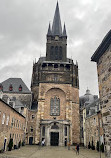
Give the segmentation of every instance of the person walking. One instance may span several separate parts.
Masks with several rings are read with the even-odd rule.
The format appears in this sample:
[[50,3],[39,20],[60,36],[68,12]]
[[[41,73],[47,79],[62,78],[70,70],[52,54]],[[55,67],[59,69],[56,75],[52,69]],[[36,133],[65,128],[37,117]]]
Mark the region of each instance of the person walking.
[[78,153],[79,156],[79,144],[77,144],[76,149],[77,147],[76,151],[76,155]]
[[71,146],[70,142],[70,140],[67,145],[68,145],[68,150],[70,150],[70,144]]

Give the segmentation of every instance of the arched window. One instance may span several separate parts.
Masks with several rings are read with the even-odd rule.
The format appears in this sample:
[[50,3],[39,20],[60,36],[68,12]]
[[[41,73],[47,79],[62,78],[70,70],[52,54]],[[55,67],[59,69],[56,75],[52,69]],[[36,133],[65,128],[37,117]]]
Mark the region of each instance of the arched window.
[[55,96],[54,98],[51,98],[50,103],[50,115],[53,116],[59,116],[60,114],[60,99]]
[[55,122],[54,125],[52,125],[51,129],[59,129],[59,128],[56,124]]
[[50,51],[50,59],[53,60],[54,58],[54,46],[51,46]]
[[62,47],[60,45],[59,50],[59,60],[62,60]]
[[58,60],[58,46],[56,46],[55,49],[55,60]]

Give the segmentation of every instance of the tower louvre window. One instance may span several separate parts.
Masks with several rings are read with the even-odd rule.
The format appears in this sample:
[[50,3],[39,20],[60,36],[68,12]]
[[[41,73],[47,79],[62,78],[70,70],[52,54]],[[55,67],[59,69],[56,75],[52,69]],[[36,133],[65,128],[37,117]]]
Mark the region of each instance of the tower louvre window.
[[59,50],[59,60],[62,60],[62,47],[60,45]]
[[55,49],[55,60],[58,60],[58,46],[56,46]]
[[54,58],[54,46],[51,46],[50,53],[50,59],[53,60]]

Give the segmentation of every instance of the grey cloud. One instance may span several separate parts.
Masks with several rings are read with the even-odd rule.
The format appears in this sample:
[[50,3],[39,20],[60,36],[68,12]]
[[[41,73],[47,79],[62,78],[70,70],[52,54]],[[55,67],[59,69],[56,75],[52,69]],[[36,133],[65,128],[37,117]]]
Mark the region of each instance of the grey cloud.
[[[42,57],[46,52],[46,36],[49,20],[52,24],[53,17],[57,0],[9,0],[0,0],[0,77],[0,82],[7,78],[12,77],[19,77],[23,78],[29,88],[30,87],[32,68],[32,63],[35,58],[39,58],[41,53]],[[84,94],[87,87],[87,85],[93,94],[98,94],[97,75],[96,68],[96,64],[90,61],[91,56],[99,45],[105,35],[109,30],[111,25],[111,21],[109,20],[111,16],[111,8],[110,10],[111,1],[107,0],[107,4],[105,0],[73,0],[59,0],[60,12],[61,14],[62,26],[65,20],[68,37],[68,57],[72,57],[75,63],[76,59],[79,63],[80,89],[80,95]],[[20,64],[19,62],[22,58],[22,62]]]

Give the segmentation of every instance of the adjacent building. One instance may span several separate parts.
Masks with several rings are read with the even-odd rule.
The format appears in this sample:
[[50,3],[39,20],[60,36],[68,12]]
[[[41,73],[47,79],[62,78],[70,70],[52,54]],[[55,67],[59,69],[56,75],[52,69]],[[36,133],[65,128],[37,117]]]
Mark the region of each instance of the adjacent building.
[[86,109],[86,107],[87,109],[87,113],[89,109],[90,108],[87,108],[88,107],[90,107],[90,104],[94,102],[96,99],[97,101],[98,96],[96,95],[92,95],[89,89],[87,89],[85,94],[79,98],[79,103],[80,117],[80,141],[81,145],[85,145],[86,144],[84,139],[85,135],[84,137],[84,132],[83,127],[84,129],[83,125],[84,126],[83,119],[84,115],[83,117],[83,110]]
[[1,99],[0,100],[0,150],[5,150],[3,151],[7,150],[7,149],[10,139],[13,139],[13,148],[17,148],[20,141],[21,142],[25,142],[25,133],[26,123],[25,116],[24,116],[20,113],[17,111],[11,106]]
[[19,100],[22,104],[24,106],[28,108],[32,107],[31,106],[31,92],[21,78],[10,78],[6,80],[1,83],[0,84],[0,91],[2,91],[4,96],[6,95],[7,96],[11,99],[13,100],[11,101]]
[[89,147],[87,146],[91,146],[94,149],[96,149],[98,141],[99,143],[99,140],[101,145],[103,143],[104,145],[104,141],[103,136],[104,136],[103,127],[102,119],[101,110],[99,108],[99,99],[96,99],[95,101],[87,105],[83,110],[83,125],[84,141],[84,146]]
[[[67,36],[65,24],[64,25],[63,29],[62,29],[60,16],[58,2],[57,4],[54,17],[52,26],[49,24],[47,35],[46,52],[46,57],[40,57],[38,62],[34,63],[33,68],[31,88],[33,97],[32,99],[33,103],[32,109],[38,110],[35,117],[36,121],[36,130],[32,123],[32,128],[35,132],[35,135],[30,136],[29,141],[33,139],[33,143],[38,144],[45,138],[46,145],[53,145],[53,146],[57,145],[62,146],[67,145],[67,142],[71,141],[71,144],[80,143],[80,133],[79,110],[79,86],[78,67],[78,63],[74,64],[72,59],[67,58]],[[30,133],[31,135],[31,130]]]
[[99,90],[100,100],[100,104],[102,111],[102,116],[104,132],[104,136],[105,146],[106,156],[109,158],[111,157],[111,29],[104,38],[102,42],[97,49],[93,55],[91,59],[93,61],[97,63],[98,80],[99,84]]

